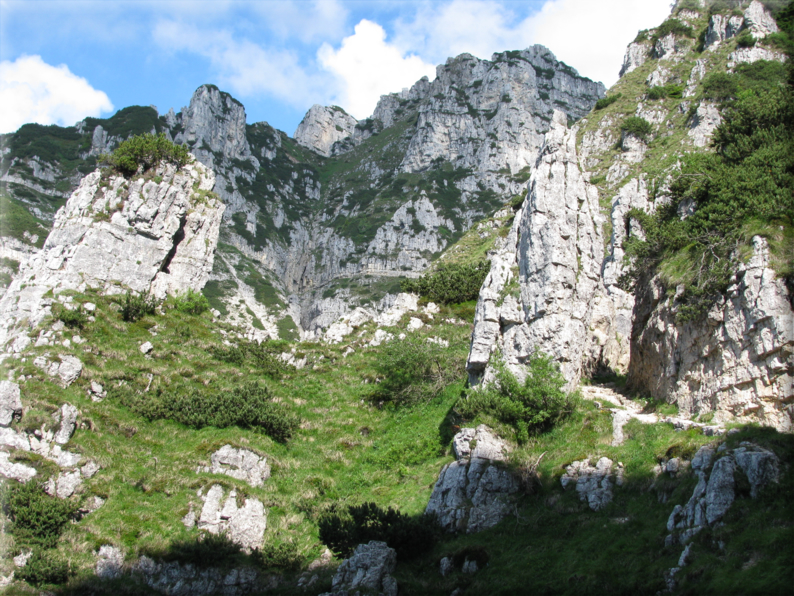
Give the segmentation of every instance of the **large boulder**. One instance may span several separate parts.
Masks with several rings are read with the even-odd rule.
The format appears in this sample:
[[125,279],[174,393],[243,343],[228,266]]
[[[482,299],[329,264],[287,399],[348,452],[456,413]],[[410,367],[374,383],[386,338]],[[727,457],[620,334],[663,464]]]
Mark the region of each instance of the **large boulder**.
[[388,546],[385,542],[372,541],[367,544],[358,545],[350,558],[343,561],[332,581],[333,591],[322,596],[344,596],[362,591],[366,594],[383,594],[383,596],[397,596],[397,583],[391,575],[394,571],[396,566],[396,551]]
[[457,460],[445,466],[441,471],[427,506],[426,513],[436,515],[441,526],[449,531],[476,532],[495,526],[510,512],[511,496],[519,491],[519,481],[500,464],[506,460],[508,449],[506,443],[497,437],[486,426],[482,425],[476,429],[464,428],[453,438],[453,447]]
[[200,467],[198,471],[225,475],[242,480],[255,487],[261,487],[270,476],[271,471],[266,458],[248,450],[235,448],[230,445],[225,445],[211,455],[211,465]]

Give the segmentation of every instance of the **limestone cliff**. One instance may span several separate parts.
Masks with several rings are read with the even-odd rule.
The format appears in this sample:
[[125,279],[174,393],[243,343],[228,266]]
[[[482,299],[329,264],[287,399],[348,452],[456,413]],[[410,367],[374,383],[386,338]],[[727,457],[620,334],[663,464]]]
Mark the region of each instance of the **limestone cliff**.
[[[480,293],[467,369],[472,384],[489,380],[495,353],[520,377],[523,363],[535,350],[553,355],[571,389],[585,376],[600,369],[627,374],[634,389],[678,405],[684,416],[714,414],[718,421],[755,419],[785,431],[792,428],[792,299],[785,284],[771,267],[768,247],[761,237],[754,239],[755,253],[740,269],[726,295],[700,322],[677,323],[677,294],[658,277],[637,285],[636,295],[626,291],[620,279],[627,270],[622,244],[629,235],[639,233],[635,222],[625,218],[631,208],[651,212],[669,200],[668,187],[684,152],[710,150],[710,138],[723,118],[718,105],[710,101],[702,86],[709,74],[740,62],[785,59],[762,45],[766,36],[778,28],[760,2],[752,1],[741,16],[674,9],[677,25],[663,28],[677,33],[642,32],[628,49],[619,81],[609,93],[615,103],[598,108],[569,131],[561,114],[556,115],[533,170],[524,203],[506,240],[491,253],[491,270]],[[629,116],[646,121],[650,134],[641,134],[623,125]],[[736,45],[735,37],[746,30],[756,41],[751,53]],[[658,99],[662,87],[681,90],[674,96]],[[697,47],[692,37],[699,28],[704,31],[702,48]],[[683,205],[679,216],[686,217],[694,205]]]
[[139,293],[151,293],[161,299],[170,294],[203,288],[211,272],[224,206],[211,192],[215,182],[213,173],[198,162],[177,170],[173,165],[161,165],[144,175],[129,179],[98,170],[86,176],[67,202],[56,214],[54,225],[42,249],[25,263],[0,301],[3,317],[0,323],[0,346],[12,340],[11,349],[17,353],[31,341],[27,334],[48,314],[55,298],[64,291],[97,288],[110,293],[118,293],[128,289]]
[[337,142],[351,136],[354,132],[357,120],[348,114],[341,108],[336,106],[326,107],[315,104],[306,114],[294,133],[293,137],[298,143],[314,150],[325,157],[330,156],[333,145]]

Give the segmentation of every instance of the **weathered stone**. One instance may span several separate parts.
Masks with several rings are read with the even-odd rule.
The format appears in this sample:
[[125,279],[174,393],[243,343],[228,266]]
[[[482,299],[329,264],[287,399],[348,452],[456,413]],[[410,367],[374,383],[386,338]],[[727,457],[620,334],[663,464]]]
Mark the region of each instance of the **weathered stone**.
[[745,25],[755,39],[761,39],[772,33],[777,33],[779,29],[774,19],[761,2],[757,0],[753,0],[745,11],[743,16]]
[[12,421],[21,419],[23,412],[23,408],[20,396],[20,389],[18,384],[5,380],[0,382],[0,426],[6,427],[10,425]]
[[576,461],[566,467],[566,472],[561,479],[561,483],[564,489],[574,486],[581,501],[587,502],[588,506],[595,511],[602,509],[612,500],[614,485],[622,485],[623,466],[619,463],[615,472],[613,472],[613,461],[605,457],[601,457],[593,467],[588,460]]
[[110,545],[102,545],[97,554],[97,561],[95,565],[95,574],[102,579],[116,579],[122,575],[124,562],[124,556],[121,550],[114,546]]
[[334,144],[352,135],[357,123],[356,119],[337,106],[325,107],[315,104],[308,111],[298,126],[293,136],[298,143],[314,150],[318,153],[327,157],[331,155],[331,150]]
[[263,504],[259,500],[252,498],[245,499],[243,507],[238,507],[236,502],[237,496],[236,491],[231,491],[222,505],[224,491],[220,485],[213,485],[204,497],[204,504],[199,518],[198,527],[214,534],[225,533],[229,539],[239,545],[248,552],[261,547],[267,520]]
[[[437,515],[441,526],[449,531],[477,532],[494,526],[508,513],[511,496],[519,490],[518,480],[507,470],[494,463],[505,459],[507,448],[503,442],[493,436],[487,427],[481,426],[476,429],[462,429],[453,440],[453,448],[458,460],[445,466],[441,471],[426,508],[426,513]],[[472,455],[471,443],[477,441]],[[484,442],[481,448],[480,439]]]
[[24,483],[36,476],[37,472],[34,468],[18,463],[11,463],[9,460],[9,454],[4,451],[0,451],[0,475],[6,478],[16,480]]
[[76,423],[79,412],[76,407],[68,403],[62,405],[59,411],[59,417],[60,421],[58,429],[53,439],[54,442],[60,445],[66,444],[70,439],[74,433],[76,427]]
[[223,474],[245,481],[252,486],[259,487],[270,477],[270,467],[267,463],[267,459],[251,451],[243,449],[236,449],[229,445],[225,445],[211,455],[211,466],[201,468],[201,471],[210,473]]
[[147,341],[140,345],[139,350],[142,354],[149,354],[153,349],[153,345],[151,342]]
[[679,324],[676,315],[678,308],[676,297],[667,297],[663,284],[656,278],[640,289],[635,307],[628,384],[648,392],[653,397],[677,404],[683,417],[714,411],[716,421],[758,421],[784,432],[794,429],[794,413],[789,406],[794,375],[794,317],[787,287],[771,267],[769,247],[765,238],[754,237],[754,253],[747,262],[741,264],[723,300],[715,305],[704,324]]
[[396,583],[390,578],[396,567],[396,552],[384,542],[372,541],[367,544],[358,545],[350,558],[343,561],[332,581],[333,592],[347,591],[352,594],[357,590],[371,591],[375,593],[383,593],[388,596],[397,595]]
[[706,102],[701,102],[698,107],[692,119],[691,126],[687,133],[693,139],[693,144],[697,147],[704,147],[708,145],[715,129],[722,122],[722,118],[716,105]]

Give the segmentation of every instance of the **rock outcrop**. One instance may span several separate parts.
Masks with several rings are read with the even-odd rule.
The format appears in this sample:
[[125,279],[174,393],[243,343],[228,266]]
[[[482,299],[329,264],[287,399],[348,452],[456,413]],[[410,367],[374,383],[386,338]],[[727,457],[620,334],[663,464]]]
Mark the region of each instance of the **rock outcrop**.
[[355,118],[346,113],[343,109],[336,106],[326,107],[315,104],[308,111],[298,126],[293,137],[300,144],[314,150],[319,154],[327,157],[331,155],[333,145],[339,141],[352,136],[358,122]]
[[239,507],[237,501],[237,493],[232,489],[224,500],[224,489],[219,485],[214,485],[201,497],[204,502],[198,522],[198,528],[214,534],[225,533],[232,542],[239,545],[248,552],[261,547],[267,523],[267,516],[262,502],[254,498],[245,498],[243,506]]
[[519,491],[519,481],[499,464],[506,460],[508,448],[504,441],[494,436],[488,427],[482,425],[474,429],[463,429],[453,438],[453,449],[457,460],[442,468],[425,512],[436,515],[441,526],[449,531],[477,532],[494,526],[508,514],[511,496]]
[[23,412],[23,408],[20,396],[20,389],[18,384],[5,380],[0,382],[0,426],[6,427],[10,425],[12,421],[21,419]]
[[607,293],[601,280],[601,268],[603,260],[602,217],[596,188],[588,183],[581,170],[576,152],[577,127],[568,130],[564,114],[556,112],[531,178],[526,201],[507,240],[514,244],[493,258],[490,272],[483,285],[477,307],[471,349],[467,365],[472,384],[491,378],[489,365],[491,353],[498,350],[510,370],[520,378],[525,375],[523,365],[534,352],[541,351],[550,355],[558,362],[569,387],[575,386],[588,366],[592,367],[598,363],[589,361],[593,343],[601,349],[616,336],[609,327],[595,331],[594,308],[596,297]]
[[16,277],[0,301],[0,309],[4,314],[0,327],[0,346],[15,338],[23,337],[52,312],[53,297],[66,290],[84,290],[90,287],[118,293],[124,288],[164,298],[166,294],[202,289],[211,271],[224,206],[210,194],[215,182],[212,172],[196,162],[177,170],[173,165],[160,165],[148,175],[127,180],[122,176],[106,176],[99,170],[88,175],[56,216],[54,226],[41,251],[29,260]]
[[586,502],[592,510],[598,511],[612,501],[614,487],[623,485],[623,464],[619,462],[615,465],[613,461],[605,457],[601,457],[594,466],[587,460],[575,461],[566,467],[566,473],[560,478],[563,489],[575,488],[581,501]]
[[398,596],[398,586],[396,580],[390,575],[394,572],[396,565],[396,552],[384,542],[376,541],[371,541],[367,544],[358,545],[351,557],[343,561],[332,581],[332,592],[325,593],[321,596],[350,596],[361,593],[368,594],[380,594],[384,596]]
[[668,295],[659,279],[651,280],[638,295],[635,311],[629,384],[646,390],[654,397],[676,403],[683,414],[691,416],[713,412],[717,421],[737,420],[758,421],[784,431],[794,430],[794,412],[792,408],[794,369],[794,315],[788,289],[771,267],[768,244],[762,237],[754,237],[754,255],[741,266],[725,296],[709,312],[705,324],[678,323],[676,297]]
[[212,454],[210,460],[210,466],[199,467],[199,472],[222,474],[244,481],[254,487],[261,487],[270,476],[271,471],[266,458],[246,449],[237,449],[229,445],[225,445]]

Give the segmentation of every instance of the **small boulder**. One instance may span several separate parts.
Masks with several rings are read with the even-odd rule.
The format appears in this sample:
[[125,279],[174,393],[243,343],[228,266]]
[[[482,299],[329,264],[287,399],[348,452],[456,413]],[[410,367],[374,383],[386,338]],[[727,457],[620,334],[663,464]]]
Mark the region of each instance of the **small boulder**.
[[147,341],[142,344],[139,349],[142,354],[148,354],[153,350],[153,346],[151,342]]
[[18,481],[24,483],[36,476],[37,472],[34,468],[18,463],[11,463],[9,460],[9,453],[0,450],[0,476]]
[[54,442],[60,445],[66,444],[72,436],[76,427],[76,422],[79,412],[76,407],[75,407],[67,403],[62,405],[59,411],[60,415],[60,424],[58,430],[53,438]]
[[618,462],[616,472],[613,473],[614,462],[606,457],[601,457],[594,467],[589,460],[575,461],[566,467],[566,472],[561,479],[561,483],[564,489],[575,487],[581,501],[586,502],[591,509],[595,511],[599,510],[606,506],[613,499],[613,489],[615,484],[622,485],[623,481],[623,466]]
[[115,579],[121,576],[123,570],[124,556],[121,550],[111,545],[103,545],[99,550],[97,554],[97,561],[95,567],[95,574],[102,579]]
[[0,426],[8,427],[12,421],[21,419],[23,412],[23,407],[20,396],[20,389],[18,384],[8,381],[0,381]]
[[367,544],[357,546],[352,556],[341,564],[332,581],[333,593],[353,593],[358,590],[369,591],[376,593],[382,593],[386,596],[397,596],[397,583],[391,575],[396,567],[396,551],[388,546],[385,542],[372,541]]
[[244,481],[254,487],[261,487],[270,476],[271,471],[266,458],[248,450],[235,448],[230,445],[225,445],[211,455],[211,465],[200,468],[200,471],[209,473],[222,474]]

